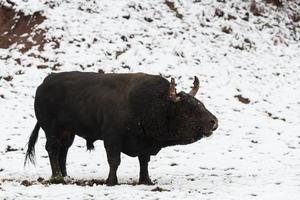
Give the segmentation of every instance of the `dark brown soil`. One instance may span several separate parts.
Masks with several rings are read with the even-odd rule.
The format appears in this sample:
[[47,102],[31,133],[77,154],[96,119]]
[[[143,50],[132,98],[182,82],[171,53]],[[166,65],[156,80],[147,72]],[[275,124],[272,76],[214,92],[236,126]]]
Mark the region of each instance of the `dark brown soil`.
[[19,151],[19,149],[14,148],[9,145],[6,147],[5,153],[6,152]]
[[243,95],[235,95],[234,97],[238,99],[241,103],[248,104],[250,103],[250,99],[247,98],[242,96]]
[[266,3],[269,3],[274,5],[278,7],[282,7],[283,5],[282,0],[265,0]]
[[21,183],[21,185],[26,186],[27,187],[32,185],[32,182],[31,182],[27,180],[23,180]]
[[[0,185],[2,181],[3,182],[15,182],[27,187],[34,185],[39,185],[39,184],[47,186],[49,185],[58,184],[68,185],[87,186],[91,186],[89,187],[100,185],[105,185],[105,180],[101,179],[92,179],[88,180],[80,179],[75,179],[65,180],[58,182],[54,182],[50,179],[48,180],[41,177],[40,177],[36,180],[29,180],[23,179],[25,180],[9,179],[0,179]],[[134,186],[139,184],[138,183],[133,181],[133,182],[127,183],[123,183],[120,185],[130,185]],[[158,190],[164,191],[168,191],[164,189],[156,189],[152,191],[160,191]],[[1,169],[2,171],[5,169]]]
[[9,75],[2,78],[7,81],[8,81],[8,82],[12,80],[13,78],[13,77]]
[[26,15],[20,11],[16,11],[12,8],[6,7],[0,4],[0,48],[9,48],[13,44],[21,44],[24,46],[19,50],[24,53],[34,46],[38,46],[38,50],[42,50],[44,42],[44,35],[45,31],[40,29],[36,29],[36,26],[42,23],[46,18],[40,14],[42,13],[36,12],[31,15]]
[[167,5],[170,10],[174,12],[176,17],[180,19],[184,18],[182,17],[184,16],[180,13],[179,12],[177,8],[175,6],[174,2],[168,1],[170,0],[165,0],[165,4]]
[[265,111],[267,115],[271,118],[275,120],[281,120],[285,122],[287,120],[285,118],[281,118],[277,116],[275,116],[271,113],[267,111]]
[[156,186],[158,187],[156,187],[150,191],[157,192],[166,192],[164,191],[168,192],[171,191],[166,189]]

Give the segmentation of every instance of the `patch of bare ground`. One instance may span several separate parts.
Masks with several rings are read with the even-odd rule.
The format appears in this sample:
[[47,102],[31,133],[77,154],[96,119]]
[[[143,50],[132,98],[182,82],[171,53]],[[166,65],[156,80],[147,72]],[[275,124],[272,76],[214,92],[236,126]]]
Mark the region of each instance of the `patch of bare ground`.
[[156,187],[150,191],[157,192],[167,192],[171,191],[166,189],[156,186],[158,187]]
[[22,151],[23,149],[22,148],[20,149],[14,148],[9,145],[6,147],[6,148],[5,152],[8,153],[6,152],[18,151]]
[[283,4],[282,0],[263,0],[267,3],[272,4],[278,7],[282,7],[283,5]]
[[285,122],[287,120],[285,118],[281,118],[277,116],[275,116],[271,113],[267,111],[264,112],[269,116],[267,117],[269,117],[275,120],[280,120]]
[[[11,182],[19,183],[19,184],[24,186],[27,187],[35,185],[42,185],[47,186],[55,184],[69,185],[86,186],[92,187],[93,186],[102,185],[106,185],[105,180],[101,179],[92,179],[88,180],[84,179],[74,179],[68,178],[58,182],[53,181],[50,179],[45,179],[41,177],[40,177],[36,180],[26,180],[28,179],[21,180],[10,178],[9,179],[7,178],[0,179],[0,183]],[[129,185],[134,186],[139,185],[137,181],[131,181],[133,182],[120,183],[120,185]],[[159,191],[157,192],[169,191],[169,190],[158,187],[156,187],[150,191]]]
[[241,103],[248,104],[250,103],[250,99],[242,96],[243,95],[235,95],[234,97],[238,99]]
[[42,50],[45,42],[45,38],[44,35],[45,31],[41,29],[36,29],[36,26],[42,23],[46,19],[40,12],[36,12],[31,15],[26,15],[20,11],[15,11],[13,7],[7,7],[3,5],[0,5],[0,48],[9,48],[13,44],[23,45],[20,50],[23,54],[34,46],[38,46],[38,50]]
[[180,13],[179,12],[177,8],[177,6],[176,8],[174,2],[167,0],[165,0],[165,3],[170,10],[174,12],[176,17],[180,19],[184,18],[182,17],[184,16]]
[[[34,185],[42,184],[42,185],[46,186],[54,184],[59,184],[55,182],[51,182],[50,180],[45,180],[44,178],[40,177],[36,180],[31,180],[23,179],[25,180],[11,179],[13,178],[8,179],[4,178],[5,179],[0,179],[0,183],[10,182],[14,182],[19,183],[24,186],[28,187]],[[77,179],[71,179],[61,182],[60,183],[60,184],[67,185],[87,186],[103,185],[105,185],[105,180],[93,179],[89,180]],[[129,183],[128,185],[130,185]]]

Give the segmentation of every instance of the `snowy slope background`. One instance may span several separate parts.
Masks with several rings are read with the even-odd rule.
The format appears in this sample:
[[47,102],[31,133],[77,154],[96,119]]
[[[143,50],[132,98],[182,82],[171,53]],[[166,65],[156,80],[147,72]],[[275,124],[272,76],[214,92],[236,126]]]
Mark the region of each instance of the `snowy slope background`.
[[[284,6],[279,8],[257,0],[258,17],[250,11],[250,1],[234,0],[221,1],[143,0],[73,0],[40,1],[28,0],[24,1],[1,1],[1,5],[12,7],[11,2],[17,2],[12,8],[29,16],[38,11],[46,19],[32,30],[45,30],[44,36],[47,40],[41,52],[37,45],[25,52],[20,50],[24,46],[16,43],[0,50],[0,199],[289,199],[293,200],[300,199],[300,27],[299,22],[292,17],[300,11],[300,3],[296,1],[284,1]],[[136,185],[139,171],[137,158],[133,158],[123,155],[118,175],[120,185],[112,187],[96,183],[104,181],[109,173],[102,141],[95,142],[95,151],[87,152],[84,139],[77,137],[69,152],[67,166],[70,177],[80,182],[96,180],[94,186],[73,184],[65,185],[51,185],[39,183],[49,178],[51,172],[46,150],[44,133],[40,131],[39,140],[36,146],[37,164],[24,167],[25,145],[36,121],[33,108],[35,89],[49,73],[71,70],[117,72],[145,72],[175,78],[177,83],[177,90],[189,90],[194,75],[199,76],[201,88],[197,96],[219,119],[219,127],[212,137],[184,146],[177,146],[165,148],[156,156],[151,159],[149,170],[155,186]]]

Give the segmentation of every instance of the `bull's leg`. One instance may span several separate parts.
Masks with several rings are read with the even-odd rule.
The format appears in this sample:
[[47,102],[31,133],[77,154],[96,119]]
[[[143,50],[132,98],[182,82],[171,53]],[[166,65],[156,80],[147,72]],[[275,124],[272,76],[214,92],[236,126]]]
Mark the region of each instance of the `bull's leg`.
[[58,183],[63,182],[63,179],[59,164],[59,153],[60,145],[57,141],[55,137],[54,139],[53,136],[49,136],[51,137],[47,137],[46,148],[46,149],[48,153],[51,167],[52,171],[52,177],[50,181],[54,183]]
[[66,160],[68,151],[68,147],[62,147],[59,153],[59,164],[61,172],[63,177],[66,177],[67,175],[66,164]]
[[153,185],[153,184],[149,176],[148,169],[148,163],[150,160],[150,155],[146,154],[138,156],[139,161],[140,165],[140,171],[139,184],[152,185]]
[[108,186],[112,186],[118,184],[117,174],[117,170],[121,160],[120,158],[121,150],[121,140],[118,140],[116,137],[114,141],[113,138],[110,138],[109,141],[104,140],[104,143],[107,155],[107,158],[109,165],[110,168],[108,177],[106,181],[106,183]]
[[61,172],[63,177],[67,176],[66,164],[66,160],[69,147],[71,146],[74,140],[75,135],[70,132],[70,134],[65,134],[67,132],[64,132],[63,136],[64,134],[64,136],[61,148],[60,147],[59,158],[59,163]]

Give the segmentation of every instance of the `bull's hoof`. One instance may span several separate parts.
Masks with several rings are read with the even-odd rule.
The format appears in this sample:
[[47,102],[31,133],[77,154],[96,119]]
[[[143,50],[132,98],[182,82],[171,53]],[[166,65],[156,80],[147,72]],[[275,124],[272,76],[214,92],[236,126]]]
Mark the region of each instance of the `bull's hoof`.
[[118,184],[118,182],[116,178],[108,178],[106,181],[106,185],[109,186],[114,186]]
[[146,185],[154,185],[154,184],[151,180],[150,178],[143,178],[145,179],[140,179],[139,182],[139,184]]
[[63,176],[53,176],[55,177],[51,177],[49,180],[49,183],[52,184],[65,184],[66,183]]

